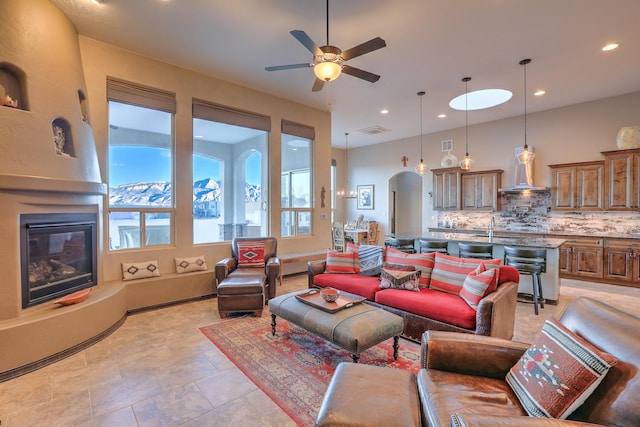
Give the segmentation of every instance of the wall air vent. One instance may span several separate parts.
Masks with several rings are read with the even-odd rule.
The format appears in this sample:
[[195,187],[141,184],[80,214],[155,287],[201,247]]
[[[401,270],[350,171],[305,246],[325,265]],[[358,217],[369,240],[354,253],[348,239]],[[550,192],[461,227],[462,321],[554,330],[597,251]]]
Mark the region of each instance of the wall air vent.
[[442,152],[449,152],[453,150],[453,140],[451,139],[447,140],[443,140],[442,143]]
[[367,128],[364,128],[357,131],[368,135],[376,135],[382,133],[391,131],[392,130],[386,128],[379,125],[375,125]]

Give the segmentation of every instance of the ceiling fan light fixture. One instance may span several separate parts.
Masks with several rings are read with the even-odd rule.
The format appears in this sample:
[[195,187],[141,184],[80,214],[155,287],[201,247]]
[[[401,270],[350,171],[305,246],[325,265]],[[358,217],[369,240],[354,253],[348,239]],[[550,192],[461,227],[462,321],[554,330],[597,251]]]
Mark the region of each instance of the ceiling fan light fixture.
[[316,63],[314,67],[314,72],[317,78],[323,81],[327,82],[332,81],[339,77],[342,71],[342,67],[338,63],[330,61]]

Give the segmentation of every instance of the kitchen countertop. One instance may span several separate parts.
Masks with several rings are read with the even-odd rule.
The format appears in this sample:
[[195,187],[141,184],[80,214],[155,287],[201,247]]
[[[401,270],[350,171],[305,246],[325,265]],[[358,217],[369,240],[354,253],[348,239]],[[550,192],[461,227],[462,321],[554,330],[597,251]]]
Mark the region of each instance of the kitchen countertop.
[[[494,236],[498,237],[502,234],[512,235],[517,234],[525,236],[528,235],[534,235],[551,236],[551,238],[589,237],[602,238],[629,239],[640,239],[640,233],[629,233],[601,232],[554,231],[525,231],[496,228],[494,231]],[[467,228],[429,228],[430,232],[462,233],[469,234],[487,234],[486,228],[481,229]]]
[[486,233],[481,230],[472,230],[476,233],[462,232],[449,228],[447,232],[439,231],[423,233],[419,236],[410,236],[396,235],[395,238],[409,238],[442,241],[447,241],[473,243],[489,243],[506,246],[530,247],[534,247],[550,249],[554,249],[559,247],[567,240],[558,238],[551,238],[508,236],[501,237],[495,234],[491,240]]

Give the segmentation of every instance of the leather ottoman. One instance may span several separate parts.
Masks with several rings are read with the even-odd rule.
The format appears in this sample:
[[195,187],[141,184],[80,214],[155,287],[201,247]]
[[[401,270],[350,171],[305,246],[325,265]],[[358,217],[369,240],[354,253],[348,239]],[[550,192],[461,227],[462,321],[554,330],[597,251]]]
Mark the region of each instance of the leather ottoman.
[[240,277],[229,277],[221,281],[218,285],[217,289],[218,311],[221,318],[226,318],[228,313],[233,312],[254,312],[256,317],[261,317],[265,302],[265,277],[260,277],[238,276]]
[[314,426],[351,426],[355,427],[380,426],[421,426],[420,403],[416,378],[412,372],[370,365],[347,363],[342,362],[337,368],[326,392]]

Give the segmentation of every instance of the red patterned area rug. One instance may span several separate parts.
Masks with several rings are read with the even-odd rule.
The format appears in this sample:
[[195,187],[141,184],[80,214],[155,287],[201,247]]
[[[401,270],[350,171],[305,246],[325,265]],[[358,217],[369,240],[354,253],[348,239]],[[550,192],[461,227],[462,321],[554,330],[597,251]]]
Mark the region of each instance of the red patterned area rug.
[[[280,319],[277,324],[275,337],[271,335],[270,316],[259,317],[245,317],[226,320],[200,329],[231,361],[291,417],[299,426],[309,426],[313,425],[329,382],[338,364],[352,361],[350,353],[307,331]],[[417,372],[420,364],[420,349],[417,343],[401,338],[398,360],[393,360],[393,340],[390,339],[361,353],[359,363],[392,367]]]

